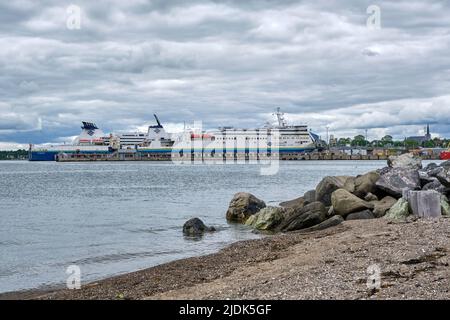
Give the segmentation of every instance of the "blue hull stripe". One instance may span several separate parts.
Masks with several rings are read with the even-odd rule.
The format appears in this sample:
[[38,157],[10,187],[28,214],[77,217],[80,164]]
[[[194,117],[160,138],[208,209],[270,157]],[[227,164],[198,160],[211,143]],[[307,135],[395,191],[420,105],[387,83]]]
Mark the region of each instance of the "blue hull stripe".
[[[56,161],[56,155],[63,152],[57,151],[30,151],[29,154],[29,161]],[[286,153],[301,153],[310,152],[314,150],[314,148],[287,148],[285,147],[278,150],[272,150],[272,152],[279,151],[277,152],[281,154]],[[166,154],[174,152],[175,153],[179,153],[182,149],[142,149],[137,152],[144,154],[153,153]],[[102,151],[67,151],[63,153],[67,153],[90,154],[109,154],[109,151]],[[228,154],[236,152],[241,153],[248,153],[246,152],[255,153],[259,150],[251,148],[247,149],[240,148],[238,149],[232,149],[228,150]],[[208,149],[204,149],[202,153],[206,154],[210,153],[214,150],[216,154],[222,154],[224,150]],[[191,152],[200,153],[202,152],[202,149],[185,149],[182,151],[186,154]],[[259,153],[265,153],[269,151],[266,149],[260,149]]]

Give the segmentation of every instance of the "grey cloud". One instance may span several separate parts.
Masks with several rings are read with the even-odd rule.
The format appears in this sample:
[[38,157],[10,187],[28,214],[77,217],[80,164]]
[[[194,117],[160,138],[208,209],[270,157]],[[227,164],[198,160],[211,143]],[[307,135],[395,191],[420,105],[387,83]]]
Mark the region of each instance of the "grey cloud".
[[[82,13],[81,30],[68,30],[65,25],[67,1],[19,1],[0,5],[0,74],[0,114],[2,126],[19,131],[37,128],[36,119],[42,119],[42,129],[47,135],[38,134],[21,137],[36,143],[76,134],[81,120],[97,121],[105,130],[125,130],[149,122],[156,111],[165,122],[176,124],[184,121],[203,120],[205,126],[233,125],[250,127],[260,125],[267,120],[275,107],[281,106],[292,119],[307,121],[315,131],[323,134],[325,126],[331,126],[337,134],[354,133],[369,127],[374,133],[391,132],[396,135],[416,134],[424,122],[434,123],[435,134],[450,134],[446,126],[450,101],[447,96],[450,82],[450,39],[447,13],[450,7],[446,1],[385,1],[381,4],[382,30],[366,29],[366,9],[372,1],[237,1],[142,1],[77,1]],[[0,141],[14,142],[11,135],[5,136],[0,130]]]

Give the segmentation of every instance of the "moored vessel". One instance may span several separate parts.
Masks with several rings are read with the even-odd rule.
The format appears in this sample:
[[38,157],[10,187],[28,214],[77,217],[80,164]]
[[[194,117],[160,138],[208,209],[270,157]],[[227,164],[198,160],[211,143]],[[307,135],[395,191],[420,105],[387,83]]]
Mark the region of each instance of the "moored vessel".
[[180,134],[171,134],[166,131],[156,115],[154,115],[157,124],[149,126],[146,133],[138,132],[106,135],[93,122],[83,122],[82,131],[72,145],[50,145],[36,146],[30,145],[29,154],[29,161],[114,161],[137,160],[169,160],[174,158],[193,159],[199,158],[203,160],[210,159],[259,159],[266,156],[274,155],[283,159],[297,159],[299,155],[311,152],[321,147],[319,137],[310,131],[306,125],[288,125],[279,107],[274,114],[277,118],[277,125],[267,124],[261,128],[249,129],[242,129],[231,127],[222,127],[216,130],[207,131],[191,129],[186,129]]

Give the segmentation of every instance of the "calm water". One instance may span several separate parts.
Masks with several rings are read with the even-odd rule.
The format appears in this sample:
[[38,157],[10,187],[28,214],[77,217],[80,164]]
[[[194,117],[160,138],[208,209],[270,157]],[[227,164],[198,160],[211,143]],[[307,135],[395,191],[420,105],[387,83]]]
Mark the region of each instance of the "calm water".
[[[180,258],[214,252],[232,242],[258,237],[244,226],[228,225],[225,220],[226,207],[235,192],[248,191],[274,205],[281,201],[292,199],[313,188],[326,175],[354,175],[385,166],[385,161],[322,161],[288,162],[282,163],[279,173],[272,176],[261,176],[257,165],[205,165],[177,166],[170,163],[94,163],[6,162],[2,161],[0,167],[0,292],[62,284],[66,282],[66,268],[73,263],[81,267],[83,282],[144,268]],[[217,226],[221,230],[196,240],[183,237],[181,230],[184,222],[194,216],[200,217],[207,224]]]

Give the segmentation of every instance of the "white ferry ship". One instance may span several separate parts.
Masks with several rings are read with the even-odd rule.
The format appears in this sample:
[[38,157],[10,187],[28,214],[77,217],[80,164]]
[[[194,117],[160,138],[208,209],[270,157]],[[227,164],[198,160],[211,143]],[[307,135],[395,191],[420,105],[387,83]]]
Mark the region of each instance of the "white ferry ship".
[[172,154],[172,160],[175,156],[178,160],[193,158],[212,159],[260,159],[267,155],[274,154],[281,159],[299,159],[300,155],[311,152],[321,147],[319,137],[315,134],[309,131],[307,125],[288,125],[284,117],[284,113],[278,108],[276,113],[272,114],[277,117],[278,125],[272,125],[268,122],[263,128],[249,129],[242,129],[230,127],[223,127],[213,131],[199,131],[193,130],[175,139]]
[[[158,125],[150,126],[147,133],[138,132],[115,134],[111,134],[107,135],[92,122],[82,122],[81,132],[79,136],[75,138],[72,145],[42,145],[40,146],[30,145],[29,156],[29,161],[55,161],[58,156],[77,155],[109,155],[119,152],[129,152],[137,149],[138,146],[151,145],[155,152],[162,151],[158,146],[170,146],[171,139],[169,135],[164,129],[156,115],[154,115]],[[165,152],[171,152],[168,148]]]
[[170,156],[185,157],[219,158],[228,154],[251,156],[274,152],[279,153],[281,158],[295,159],[296,155],[312,152],[320,146],[320,140],[318,136],[309,131],[307,125],[288,125],[282,113],[278,107],[276,114],[278,125],[266,124],[263,128],[249,129],[239,129],[231,127],[224,127],[211,131],[185,130],[182,134],[174,135],[167,133],[155,114],[156,124],[148,127],[148,131],[144,133],[140,132],[105,135],[94,123],[83,121],[82,132],[74,141],[73,145],[52,145],[36,146],[30,145],[29,156],[29,161],[55,161],[59,157],[65,157],[92,156],[92,160],[100,159],[105,160],[111,155],[123,153],[127,153],[127,158],[131,160],[144,160],[161,159],[161,154],[166,161]]

